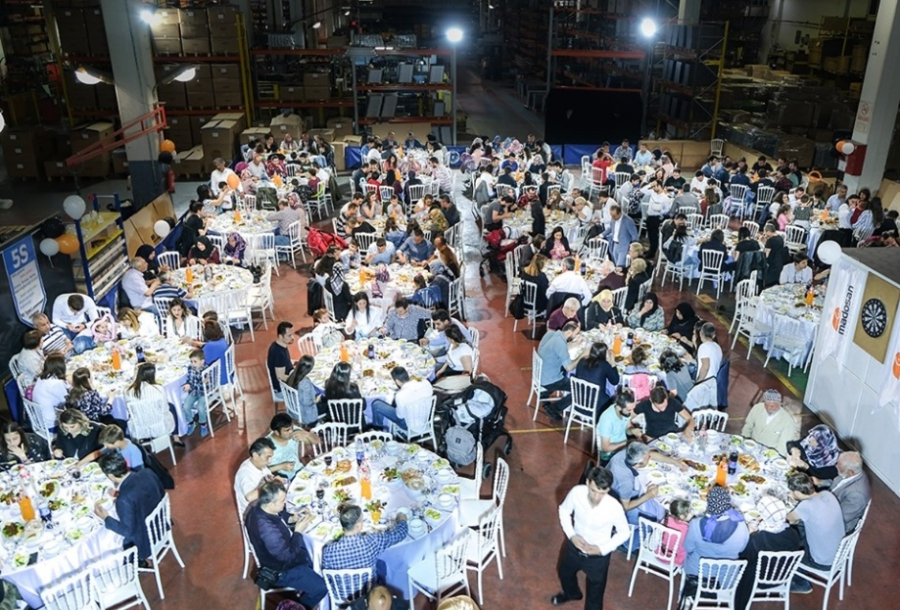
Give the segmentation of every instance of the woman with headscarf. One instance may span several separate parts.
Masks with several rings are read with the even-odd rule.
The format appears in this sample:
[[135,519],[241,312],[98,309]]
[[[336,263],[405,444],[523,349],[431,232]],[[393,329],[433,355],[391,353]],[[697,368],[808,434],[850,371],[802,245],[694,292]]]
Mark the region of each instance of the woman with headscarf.
[[685,349],[693,348],[692,341],[694,328],[699,318],[691,305],[686,302],[681,302],[676,306],[672,317],[669,323],[662,332],[679,341]]
[[241,265],[244,258],[246,247],[246,243],[239,233],[235,232],[228,234],[227,239],[223,249],[223,253],[224,257],[223,262],[227,264]]
[[683,568],[685,576],[683,584],[682,600],[692,598],[696,594],[700,559],[736,559],[745,548],[749,538],[749,530],[743,515],[732,506],[729,491],[726,487],[714,486],[709,491],[707,498],[707,507],[705,515],[690,522],[684,544],[687,555]]
[[630,327],[635,328],[641,328],[645,330],[653,332],[662,330],[665,324],[664,315],[664,311],[659,305],[658,296],[649,291],[644,297],[643,301],[636,304],[628,316],[627,322]]
[[144,244],[137,249],[135,256],[143,259],[147,264],[147,268],[144,272],[144,279],[149,282],[157,278],[160,271],[160,266],[156,258],[156,251],[154,247],[148,244]]
[[646,260],[641,258],[632,261],[628,269],[625,280],[628,288],[624,304],[626,311],[631,310],[638,301],[641,287],[645,283],[651,280],[653,274],[648,270]]
[[614,306],[614,298],[612,292],[606,288],[596,293],[590,303],[586,312],[585,325],[585,330],[590,330],[600,326],[613,325],[621,326],[625,321],[623,314],[618,308]]
[[788,460],[791,466],[807,473],[817,485],[820,481],[834,479],[838,474],[836,465],[841,452],[834,433],[826,424],[819,424],[811,429],[805,438],[799,441],[791,441],[787,442]]
[[198,237],[190,251],[188,256],[189,264],[209,264],[217,262],[217,253],[209,238],[204,235]]
[[351,307],[352,296],[348,285],[345,280],[343,265],[338,263],[340,252],[335,246],[330,246],[326,253],[317,263],[314,270],[315,274],[325,290],[331,293],[333,298],[335,320],[345,320]]

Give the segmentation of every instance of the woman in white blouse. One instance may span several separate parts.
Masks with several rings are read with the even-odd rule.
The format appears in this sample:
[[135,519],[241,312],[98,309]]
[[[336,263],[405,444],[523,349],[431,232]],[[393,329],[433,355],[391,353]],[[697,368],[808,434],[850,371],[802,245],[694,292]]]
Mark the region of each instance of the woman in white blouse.
[[450,346],[446,354],[446,360],[436,373],[437,378],[455,375],[472,375],[474,370],[474,361],[475,353],[473,348],[466,340],[461,330],[455,325],[452,324],[446,329],[445,334]]
[[[134,380],[125,393],[125,400],[129,410],[129,420],[135,415],[141,422],[141,427],[149,426],[148,430],[134,430],[133,433],[142,435],[148,433],[155,437],[171,434],[175,445],[183,447],[183,443],[176,433],[176,423],[175,408],[167,400],[164,389],[156,383],[156,365],[146,362],[137,367]],[[135,422],[129,421],[130,431]]]
[[350,311],[346,320],[346,324],[345,329],[348,334],[352,334],[356,340],[371,338],[377,336],[379,330],[383,324],[383,312],[379,307],[370,305],[369,298],[366,292],[361,291],[353,296],[354,307]]
[[199,339],[200,335],[200,320],[190,312],[183,300],[179,299],[175,299],[170,302],[168,313],[166,317],[165,333],[168,338],[179,338],[182,342],[197,346],[203,345]]
[[69,385],[66,380],[66,365],[64,357],[59,355],[51,355],[46,358],[43,370],[34,385],[31,399],[39,408],[46,427],[51,430],[55,429],[57,417],[56,408],[64,405],[69,391]]

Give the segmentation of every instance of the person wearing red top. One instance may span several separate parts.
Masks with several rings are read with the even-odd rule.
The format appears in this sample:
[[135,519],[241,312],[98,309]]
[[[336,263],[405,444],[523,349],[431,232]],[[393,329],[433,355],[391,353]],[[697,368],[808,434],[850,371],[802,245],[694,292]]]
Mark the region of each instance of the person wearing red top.
[[592,167],[601,169],[601,182],[606,182],[609,168],[615,162],[612,156],[608,152],[608,147],[604,146],[596,153],[596,157],[592,165]]

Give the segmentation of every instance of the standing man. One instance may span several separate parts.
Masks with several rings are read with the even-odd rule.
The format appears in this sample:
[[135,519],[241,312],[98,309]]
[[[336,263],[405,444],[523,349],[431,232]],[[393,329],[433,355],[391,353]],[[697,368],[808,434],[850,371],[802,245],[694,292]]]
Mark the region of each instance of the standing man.
[[101,470],[116,487],[117,493],[115,501],[116,517],[111,516],[99,502],[95,505],[95,514],[103,521],[106,528],[122,536],[126,546],[136,546],[138,550],[138,560],[143,563],[151,556],[151,546],[145,520],[159,504],[165,495],[162,485],[154,472],[146,467],[134,473],[129,469],[124,457],[119,452],[112,452],[101,456],[98,460]]
[[577,573],[582,570],[586,576],[586,587],[585,610],[602,610],[611,552],[628,540],[630,534],[623,507],[609,493],[613,477],[608,469],[596,466],[588,474],[586,484],[573,487],[559,508],[559,517],[562,528],[568,539],[562,559],[558,567],[558,576],[563,590],[551,597],[551,604],[558,605],[583,598],[578,584]]
[[656,181],[643,190],[649,194],[649,202],[646,215],[646,224],[650,245],[650,250],[645,257],[651,261],[656,258],[659,245],[659,230],[662,219],[668,215],[672,207],[673,200],[669,196],[660,181]]
[[626,266],[626,260],[629,248],[631,243],[639,240],[639,235],[634,222],[629,216],[623,214],[621,207],[617,204],[610,205],[610,214],[612,221],[604,233],[603,236],[611,245],[613,259],[616,266],[624,269]]

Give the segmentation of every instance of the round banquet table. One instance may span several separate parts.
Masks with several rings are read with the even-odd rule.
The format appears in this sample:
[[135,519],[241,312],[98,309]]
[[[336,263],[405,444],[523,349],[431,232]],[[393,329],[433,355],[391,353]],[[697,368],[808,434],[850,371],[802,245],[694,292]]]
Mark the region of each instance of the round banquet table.
[[[548,237],[555,228],[561,226],[572,247],[581,223],[576,216],[559,210],[554,210],[548,213],[545,212],[546,233]],[[523,234],[532,230],[532,218],[529,210],[519,210],[511,217],[504,220],[503,224],[509,231],[509,239],[516,239]]]
[[[700,240],[708,240],[713,230],[707,227],[690,231],[690,235],[696,241],[686,249],[685,260],[690,259],[694,264],[691,268],[691,279],[696,279],[700,277],[700,266],[702,262],[700,259]],[[725,235],[725,244],[728,249],[728,254],[723,260],[723,265],[734,261],[734,250],[738,240],[736,232],[727,229],[723,231]],[[725,272],[724,276],[730,280],[731,272]]]
[[[416,290],[414,282],[415,276],[421,274],[425,279],[427,284],[432,275],[427,267],[415,267],[409,264],[393,263],[386,267],[390,277],[389,282],[375,282],[375,269],[366,267],[350,271],[345,275],[345,279],[352,294],[362,291],[366,292],[373,300],[377,300],[373,295],[373,287],[377,284],[381,294],[380,302],[386,311],[388,304],[393,304],[395,295],[412,296]],[[377,269],[381,269],[385,265],[380,265]]]
[[[120,340],[114,343],[103,343],[70,359],[68,364],[70,371],[82,367],[92,370],[92,384],[95,390],[105,396],[115,393],[115,397],[112,401],[112,417],[124,420],[128,419],[124,396],[125,392],[134,380],[137,359],[135,349],[139,345],[143,347],[146,360],[156,365],[156,382],[164,389],[167,401],[175,405],[178,434],[185,434],[187,427],[181,408],[181,394],[191,351],[195,348],[176,339],[171,339],[160,335],[153,337],[141,337],[130,340]],[[111,362],[113,345],[118,346],[121,351],[122,365],[120,371],[114,371]]]
[[[200,265],[191,266],[193,278],[190,285],[194,300],[208,296],[215,293],[225,292],[249,288],[254,285],[252,272],[242,267],[234,265],[215,264],[206,266]],[[172,284],[187,290],[189,286],[186,277],[186,268],[180,268],[169,272]],[[204,271],[206,267],[212,269],[213,276],[210,281],[204,280]]]
[[[604,268],[604,261],[582,258],[581,265],[587,269],[583,276],[592,293],[596,293],[600,283],[606,276],[611,269],[608,266]],[[560,274],[565,270],[563,261],[557,260],[548,260],[543,270],[549,282],[551,282]]]
[[[65,460],[52,460],[26,466],[17,466],[6,473],[0,474],[0,521],[3,525],[0,561],[2,578],[17,587],[25,602],[32,608],[41,608],[40,591],[101,558],[105,554],[122,549],[123,538],[107,529],[93,511],[94,502],[102,499],[107,510],[115,514],[112,498],[109,494],[113,486],[96,463],[87,464],[81,470],[81,478],[75,482],[68,471],[77,462],[73,457]],[[46,526],[39,517],[26,524],[23,519],[17,503],[7,504],[7,494],[14,489],[22,469],[28,471],[40,495],[48,498],[53,520]]]
[[[397,388],[391,376],[391,370],[397,366],[403,366],[408,372],[412,380],[432,379],[436,362],[428,350],[410,342],[385,338],[360,341],[349,340],[337,345],[320,349],[315,357],[315,365],[307,376],[318,389],[322,390],[334,367],[341,359],[341,345],[346,347],[352,369],[351,378],[359,387],[362,397],[366,399],[365,414],[367,421],[372,421],[373,412],[371,403],[374,398],[381,398],[390,403]],[[367,356],[368,345],[374,346],[375,358],[370,360]]]
[[807,237],[807,255],[811,257],[814,255],[818,242],[821,238],[824,232],[830,230],[836,230],[838,227],[838,221],[835,213],[829,212],[826,218],[822,218],[821,214],[815,216],[811,219]]
[[[805,361],[806,356],[813,347],[816,329],[818,326],[824,301],[824,288],[820,286],[815,287],[815,298],[811,307],[807,307],[805,302],[806,286],[798,284],[787,284],[774,286],[762,291],[758,297],[756,315],[759,322],[772,327],[775,335],[800,335],[806,342],[806,348],[802,354],[798,354],[798,360],[793,363],[794,367]],[[765,350],[769,348],[769,338],[762,338],[757,342],[763,345]],[[783,357],[781,350],[775,350],[772,357]]]
[[[381,214],[371,219],[362,219],[369,223],[376,229],[376,235],[383,236],[386,223],[389,216]],[[405,217],[401,216],[397,216],[395,219],[399,229],[405,231],[407,223]]]
[[232,233],[238,233],[246,240],[249,235],[253,235],[273,232],[277,226],[277,222],[265,220],[270,211],[253,211],[242,213],[240,222],[235,222],[234,212],[226,212],[210,217],[207,221],[206,227],[209,231],[227,236]]
[[[386,530],[401,511],[409,517],[410,534],[405,540],[383,552],[379,557],[386,567],[385,584],[399,592],[407,592],[407,572],[409,567],[437,552],[457,531],[460,494],[459,480],[448,461],[417,445],[374,440],[364,446],[372,477],[372,500],[364,500],[361,495],[360,478],[353,448],[335,448],[330,454],[333,464],[327,468],[322,456],[317,457],[298,473],[289,486],[287,510],[294,513],[308,507],[317,517],[303,535],[316,572],[320,571],[323,547],[341,536],[338,507],[351,502],[363,509],[363,533]],[[451,498],[447,504],[442,504],[437,498],[445,494]],[[317,489],[324,489],[324,496],[321,502],[316,498]],[[379,520],[374,519],[372,512],[380,508]],[[412,489],[421,485],[420,491]]]
[[727,477],[727,485],[731,494],[733,505],[742,512],[748,522],[761,520],[761,516],[756,507],[762,495],[772,495],[784,501],[790,509],[795,505],[787,488],[786,480],[789,464],[777,451],[740,436],[706,430],[706,448],[702,447],[702,433],[695,433],[694,442],[689,443],[680,435],[671,433],[650,443],[653,449],[685,461],[688,465],[687,471],[682,471],[675,466],[652,461],[640,471],[639,478],[644,485],[658,484],[658,501],[666,507],[677,498],[690,500],[694,517],[703,515],[706,509],[705,499],[709,489],[715,484],[718,456],[727,455],[732,451],[738,451],[739,455],[736,473]]

